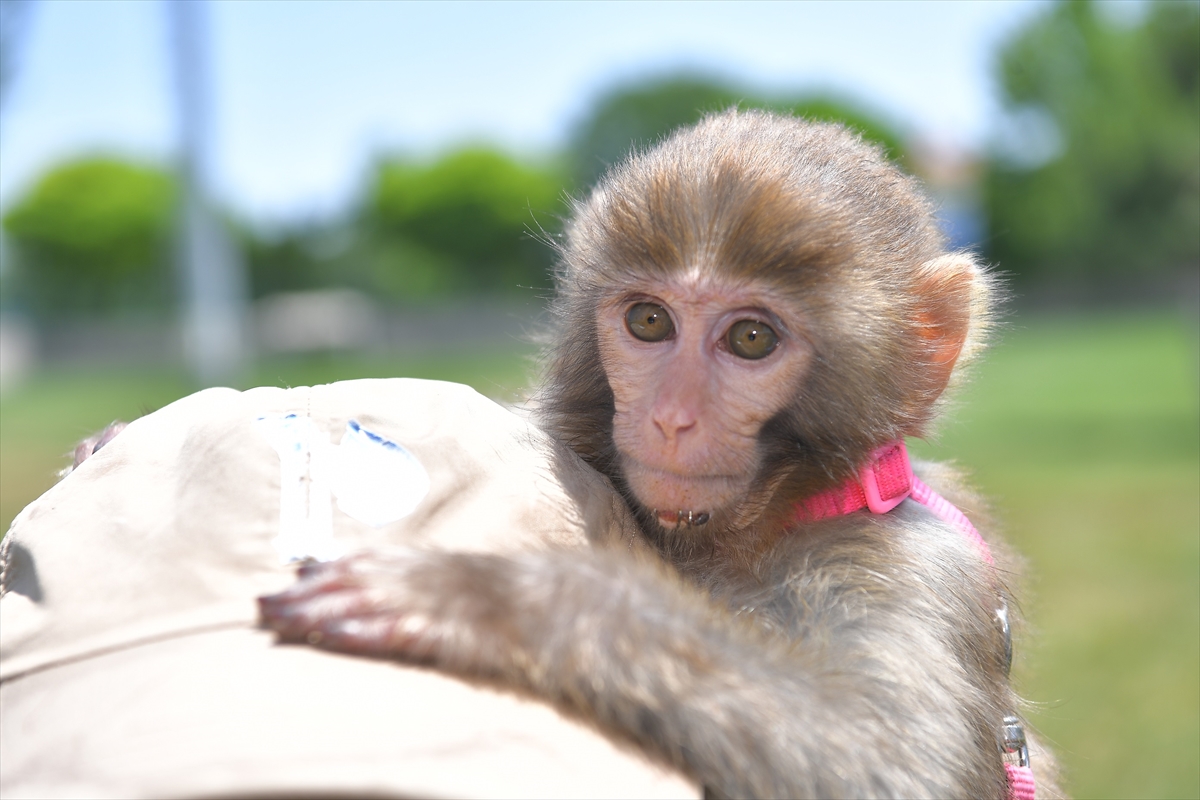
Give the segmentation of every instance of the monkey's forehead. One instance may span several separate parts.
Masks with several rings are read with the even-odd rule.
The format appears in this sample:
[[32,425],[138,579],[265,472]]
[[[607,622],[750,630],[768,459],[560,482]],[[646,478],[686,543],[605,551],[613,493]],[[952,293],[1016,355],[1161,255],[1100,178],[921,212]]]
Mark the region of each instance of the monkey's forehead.
[[706,259],[728,271],[770,274],[807,265],[824,273],[843,265],[876,264],[917,265],[937,256],[945,245],[930,204],[916,183],[883,156],[881,151],[838,126],[761,113],[726,112],[682,130],[650,150],[635,154],[609,171],[587,200],[579,204],[567,229],[566,261],[571,263],[639,263],[644,268],[679,270]]

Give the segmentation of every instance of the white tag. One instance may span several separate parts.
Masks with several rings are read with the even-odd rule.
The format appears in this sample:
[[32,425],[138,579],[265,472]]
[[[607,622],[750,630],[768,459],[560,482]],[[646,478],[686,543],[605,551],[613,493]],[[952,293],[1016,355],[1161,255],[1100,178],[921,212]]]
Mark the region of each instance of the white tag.
[[326,562],[345,554],[345,546],[333,538],[331,495],[337,498],[339,508],[347,515],[373,527],[380,527],[410,514],[430,490],[429,474],[415,457],[402,446],[349,421],[340,446],[334,446],[310,418],[291,414],[284,416],[265,416],[257,419],[255,425],[281,457],[280,533],[272,542],[285,563],[310,558]]

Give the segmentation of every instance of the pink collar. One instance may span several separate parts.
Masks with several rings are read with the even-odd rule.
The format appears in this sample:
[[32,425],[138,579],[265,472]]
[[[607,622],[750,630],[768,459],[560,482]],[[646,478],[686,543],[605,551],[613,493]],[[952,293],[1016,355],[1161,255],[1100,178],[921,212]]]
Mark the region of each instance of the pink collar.
[[963,513],[914,475],[904,440],[896,440],[873,451],[868,461],[860,470],[858,479],[849,479],[841,485],[797,502],[794,508],[795,522],[812,522],[853,513],[865,509],[875,514],[885,514],[910,497],[918,503],[927,507],[939,518],[957,528],[978,546],[984,559],[990,564],[994,563],[987,543]]
[[[851,514],[866,509],[875,514],[886,514],[908,498],[928,508],[937,517],[955,527],[976,544],[987,564],[994,564],[990,549],[978,531],[961,511],[914,475],[904,441],[898,440],[874,450],[867,463],[860,469],[858,479],[849,479],[842,485],[797,502],[794,508],[794,520],[799,523],[816,521]],[[1035,782],[1029,762],[1023,727],[1017,717],[1006,717],[1002,739],[1009,800],[1035,800]],[[1007,626],[1006,617],[1001,622]]]

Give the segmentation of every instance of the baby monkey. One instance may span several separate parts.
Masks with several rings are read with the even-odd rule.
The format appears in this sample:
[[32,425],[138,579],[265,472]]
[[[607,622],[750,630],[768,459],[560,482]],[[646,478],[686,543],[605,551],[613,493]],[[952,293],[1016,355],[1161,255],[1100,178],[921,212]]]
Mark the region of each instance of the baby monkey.
[[[525,688],[576,713],[692,775],[713,795],[733,797],[1032,797],[1029,751],[1008,679],[1007,572],[994,566],[987,546],[945,493],[977,516],[977,505],[944,468],[908,464],[903,438],[923,435],[960,367],[979,354],[990,318],[995,282],[968,253],[950,252],[916,183],[845,128],[758,112],[728,111],[705,119],[611,169],[587,198],[576,203],[561,245],[553,330],[536,406],[541,426],[610,480],[641,527],[637,546],[530,552],[517,556],[421,551],[362,555],[304,568],[295,588],[261,600],[262,622],[286,641],[307,641],[345,652],[396,658]],[[1035,752],[1039,796],[1056,796],[1048,759]]]

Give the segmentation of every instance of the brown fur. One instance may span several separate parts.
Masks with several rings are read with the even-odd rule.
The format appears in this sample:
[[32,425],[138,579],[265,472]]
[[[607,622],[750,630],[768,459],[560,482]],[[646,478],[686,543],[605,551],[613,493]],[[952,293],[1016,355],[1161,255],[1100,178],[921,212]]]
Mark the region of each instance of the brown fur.
[[[544,426],[621,490],[641,524],[645,546],[531,553],[518,557],[425,551],[361,556],[306,570],[294,590],[262,601],[264,623],[289,640],[310,640],[335,649],[425,661],[448,671],[500,680],[558,702],[685,770],[716,795],[802,797],[1004,797],[1007,787],[997,740],[1002,718],[1018,705],[1008,682],[994,610],[1008,595],[1006,570],[991,568],[968,538],[911,501],[880,517],[865,512],[801,526],[788,519],[794,501],[846,479],[880,443],[924,432],[955,369],[978,353],[988,321],[991,280],[967,254],[946,253],[928,206],[913,181],[843,128],[755,113],[730,112],[711,117],[617,167],[575,211],[562,251],[552,344],[538,408]],[[674,373],[676,351],[621,339],[620,310],[644,297],[699,310],[742,291],[779,314],[786,340],[777,364],[731,362],[719,353],[697,361],[702,374]],[[668,448],[651,454],[682,465],[696,455],[751,467],[747,489],[701,527],[666,531],[638,498],[658,489],[626,471],[641,430],[661,431]],[[729,385],[726,369],[749,376],[765,421],[700,396]],[[701,416],[669,431],[643,394],[662,374],[669,375],[655,391],[671,394],[671,380],[696,380],[667,410],[683,419],[695,404]],[[1034,747],[1042,797],[1057,795],[1044,754]],[[949,496],[960,491],[943,469],[918,468]]]

